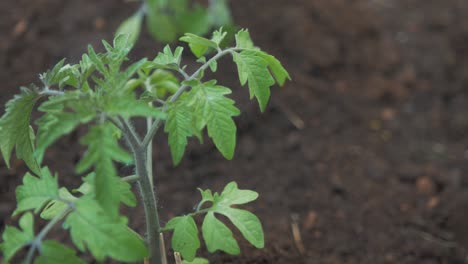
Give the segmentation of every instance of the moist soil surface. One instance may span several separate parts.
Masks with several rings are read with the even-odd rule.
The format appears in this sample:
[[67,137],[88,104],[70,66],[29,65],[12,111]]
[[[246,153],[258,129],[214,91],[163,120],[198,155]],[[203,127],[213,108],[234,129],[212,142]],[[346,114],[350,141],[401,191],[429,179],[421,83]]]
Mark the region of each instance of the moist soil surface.
[[[171,217],[191,211],[198,200],[197,187],[219,190],[229,181],[236,180],[241,188],[250,188],[260,192],[260,199],[246,207],[258,215],[264,224],[266,247],[262,250],[253,249],[238,233],[242,254],[234,257],[219,253],[208,256],[212,263],[299,263],[349,264],[404,263],[450,264],[467,263],[468,243],[468,151],[468,1],[460,0],[290,0],[237,0],[231,2],[234,19],[240,27],[249,28],[256,44],[279,58],[290,72],[293,80],[283,88],[274,88],[271,102],[265,113],[261,114],[255,102],[249,100],[246,89],[238,84],[235,68],[228,59],[222,60],[217,76],[223,84],[236,90],[233,95],[244,114],[236,119],[238,126],[238,147],[233,161],[224,160],[209,141],[203,145],[191,141],[188,153],[179,167],[173,168],[165,136],[161,132],[155,143],[155,162],[160,212],[163,223]],[[101,39],[111,40],[114,29],[137,8],[138,3],[120,0],[1,0],[0,5],[0,101],[2,105],[18,91],[18,87],[37,81],[37,76],[62,58],[77,62],[89,43],[99,47]],[[48,151],[45,163],[60,174],[60,183],[75,188],[81,179],[73,170],[84,150],[77,140],[87,129],[83,128],[59,141]],[[10,216],[15,206],[14,189],[20,182],[25,169],[22,162],[15,161],[9,171],[2,160],[0,167],[0,228],[16,222]],[[153,57],[163,47],[144,33],[132,54],[133,60],[144,56]],[[144,228],[142,208],[130,209],[132,226],[143,234]],[[121,174],[132,173],[132,168],[122,167]],[[66,235],[58,232],[52,238],[65,239]],[[207,257],[204,247],[200,254]]]

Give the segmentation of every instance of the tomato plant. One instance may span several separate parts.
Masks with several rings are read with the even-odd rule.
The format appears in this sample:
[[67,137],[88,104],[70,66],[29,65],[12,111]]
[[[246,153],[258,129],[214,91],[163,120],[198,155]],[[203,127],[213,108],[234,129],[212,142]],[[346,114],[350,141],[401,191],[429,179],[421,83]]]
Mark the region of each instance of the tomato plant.
[[[261,222],[253,213],[232,206],[253,202],[259,195],[254,191],[238,189],[236,182],[228,183],[221,193],[200,189],[201,199],[195,211],[171,219],[164,227],[160,226],[157,202],[157,181],[152,172],[152,140],[162,126],[167,134],[173,162],[175,166],[182,160],[189,137],[195,137],[202,141],[204,130],[223,156],[228,159],[233,158],[236,142],[236,125],[233,118],[241,113],[229,96],[232,90],[219,84],[217,80],[204,80],[206,70],[216,72],[218,59],[229,54],[237,66],[240,83],[248,86],[251,98],[256,98],[262,111],[266,108],[270,95],[270,89],[275,83],[282,85],[290,76],[276,58],[255,47],[247,30],[241,30],[235,35],[236,45],[227,49],[219,47],[227,33],[221,29],[214,32],[210,39],[187,33],[180,40],[187,43],[201,65],[190,75],[182,63],[183,47],[178,47],[173,50],[167,45],[153,60],[143,59],[123,68],[133,44],[128,35],[117,35],[112,45],[104,41],[105,53],[99,54],[90,46],[78,64],[65,64],[64,59],[40,77],[42,85],[25,88],[6,104],[6,111],[0,120],[0,149],[7,165],[14,149],[17,158],[22,159],[31,171],[23,177],[23,182],[16,190],[17,207],[12,216],[19,216],[19,227],[6,226],[0,247],[7,263],[22,249],[27,249],[24,263],[83,263],[74,249],[46,238],[47,234],[60,223],[70,233],[71,241],[80,252],[88,252],[98,261],[110,258],[123,262],[141,261],[146,258],[151,263],[162,263],[165,253],[161,248],[160,236],[162,232],[172,232],[172,248],[181,254],[186,261],[193,261],[200,246],[199,231],[193,217],[204,217],[200,232],[209,252],[220,250],[230,254],[239,254],[240,249],[231,231],[216,215],[224,215],[254,247],[261,248],[265,245]],[[88,149],[76,166],[76,172],[84,177],[80,187],[72,190],[58,186],[58,176],[42,163],[47,149],[56,140],[83,125],[89,129],[80,142]],[[138,202],[132,190],[133,182],[140,191],[146,218],[146,233],[144,238],[129,228],[127,218],[120,213],[120,205],[135,206]],[[119,175],[115,163],[134,165],[135,175]],[[47,221],[44,228],[36,233],[34,229],[34,214]],[[43,115],[34,122],[36,129],[31,126],[31,114],[36,104]],[[136,118],[145,118],[147,126],[144,132],[133,124]]]

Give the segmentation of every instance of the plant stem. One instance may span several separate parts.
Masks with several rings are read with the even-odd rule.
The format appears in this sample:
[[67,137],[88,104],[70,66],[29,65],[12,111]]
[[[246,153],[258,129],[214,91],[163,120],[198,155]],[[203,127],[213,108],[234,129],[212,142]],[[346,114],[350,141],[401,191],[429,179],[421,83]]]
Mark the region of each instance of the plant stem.
[[[148,145],[147,148],[146,154],[147,156],[147,169],[150,182],[152,187],[154,188],[153,179],[153,161],[152,157],[153,151],[152,146],[153,141],[151,140]],[[152,128],[151,127],[153,120],[151,117],[148,117],[147,120],[147,129],[148,131]]]
[[149,262],[151,264],[162,264],[162,257],[160,245],[160,223],[157,208],[156,196],[149,177],[148,168],[147,147],[143,147],[141,144],[137,134],[128,123],[124,122],[126,120],[121,120],[123,129],[122,131],[132,151],[135,162],[135,167],[138,185],[142,198],[145,214],[147,234],[147,245],[150,253]]
[[72,211],[71,207],[67,208],[63,212],[56,216],[49,222],[47,224],[30,244],[31,245],[29,249],[24,263],[29,264],[31,264],[33,260],[34,254],[37,248],[41,246],[42,241],[45,237],[55,225],[59,222]]
[[55,90],[46,89],[40,92],[41,95],[60,96],[65,94],[64,93],[63,91],[59,91]]
[[139,180],[139,176],[137,175],[129,175],[131,176],[122,177],[121,180],[125,182],[129,182],[130,183],[135,182]]
[[160,225],[155,193],[151,184],[147,168],[146,148],[138,147],[133,149],[136,169],[136,173],[139,177],[138,184],[141,194],[145,211],[147,234],[147,242],[150,253],[150,257],[149,259],[151,264],[162,264],[162,257],[160,245]]

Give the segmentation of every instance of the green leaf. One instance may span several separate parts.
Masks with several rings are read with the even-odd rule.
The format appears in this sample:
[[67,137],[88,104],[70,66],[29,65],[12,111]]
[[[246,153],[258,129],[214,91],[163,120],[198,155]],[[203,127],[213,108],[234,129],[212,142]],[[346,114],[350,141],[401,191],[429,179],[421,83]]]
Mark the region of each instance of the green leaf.
[[230,10],[228,5],[227,0],[217,0],[211,2],[210,11],[211,24],[215,27],[225,26],[230,25],[233,23]]
[[87,58],[89,58],[89,61],[87,62],[91,62],[100,73],[104,76],[108,76],[109,74],[109,72],[105,65],[103,61],[103,56],[96,53],[91,45],[89,45],[88,48],[88,54]]
[[34,135],[30,126],[30,117],[33,107],[39,96],[36,92],[24,89],[22,93],[11,100],[6,105],[6,111],[0,120],[0,149],[8,167],[10,166],[10,159],[13,148],[16,148],[16,155],[18,159],[23,159],[28,167],[37,174],[40,174],[40,168],[36,160],[33,155],[34,149],[33,141]]
[[131,44],[133,45],[137,40],[139,36],[143,19],[143,13],[141,12],[137,12],[137,13],[128,18],[120,25],[115,34],[117,36],[122,34],[123,35],[128,35],[128,39]]
[[81,199],[76,202],[76,208],[66,219],[65,223],[69,226],[72,240],[79,250],[84,251],[88,248],[91,253],[98,261],[102,261],[108,256],[116,260],[126,262],[131,262],[142,261],[148,254],[145,244],[139,235],[127,227],[125,218],[119,219],[111,216],[105,211],[94,201],[90,199]]
[[85,98],[81,98],[77,93],[65,93],[65,95],[51,97],[38,108],[41,111],[46,113],[36,121],[38,127],[37,140],[36,138],[37,146],[34,155],[40,163],[43,159],[43,156],[47,148],[62,136],[68,134],[76,128],[79,124],[91,121],[95,115],[95,111],[90,107],[90,103]]
[[187,96],[189,101],[188,105],[192,110],[193,116],[193,120],[196,129],[200,131],[207,125],[208,134],[213,140],[215,145],[224,157],[231,160],[234,154],[236,142],[236,126],[232,118],[232,117],[240,114],[239,109],[234,106],[234,101],[224,96],[232,92],[229,88],[217,85],[215,81],[211,81],[193,87]]
[[180,38],[180,40],[188,43],[191,50],[194,55],[198,58],[199,58],[205,54],[210,48],[217,49],[218,47],[217,43],[213,41],[190,33],[186,33],[183,37]]
[[[112,184],[116,186],[117,189],[120,196],[120,201],[126,205],[131,207],[135,207],[137,203],[136,197],[135,196],[131,189],[131,185],[129,183],[125,182],[120,178],[113,178],[116,180]],[[94,199],[95,197],[95,173],[91,173],[84,178],[83,179],[84,183],[75,191],[77,191],[85,195],[88,195]]]
[[60,71],[64,65],[65,61],[65,59],[63,59],[57,63],[53,68],[39,75],[39,77],[43,83],[46,87],[49,87],[59,82],[61,78],[59,77],[60,75]]
[[178,165],[183,157],[187,143],[187,138],[192,135],[192,118],[190,110],[184,102],[185,101],[178,101],[173,104],[171,104],[167,110],[168,117],[165,126],[165,132],[169,134],[168,139],[169,144],[174,165]]
[[291,78],[289,74],[286,70],[282,65],[280,61],[273,56],[261,51],[257,51],[256,54],[262,58],[267,62],[268,66],[271,71],[277,82],[280,86],[283,86],[286,80],[291,80]]
[[66,85],[68,85],[77,88],[79,83],[80,77],[80,65],[72,65],[68,64],[64,65],[65,59],[64,59],[59,62],[50,70],[42,74],[40,74],[40,78],[46,88],[49,88],[54,85],[58,85],[59,89],[61,89]]
[[264,111],[268,102],[270,95],[270,87],[275,84],[275,81],[271,75],[268,69],[268,63],[263,57],[259,56],[257,51],[245,50],[239,53],[235,52],[231,53],[233,54],[234,61],[237,65],[239,76],[239,78],[241,85],[245,85],[248,81],[248,85],[251,99],[255,96],[259,102],[260,108],[262,112]]
[[235,36],[236,42],[236,46],[237,48],[248,49],[253,49],[255,48],[251,38],[250,35],[249,31],[245,29],[241,29]]
[[202,195],[202,200],[212,199],[213,205],[209,208],[205,209],[208,213],[205,218],[202,228],[204,238],[210,252],[220,249],[230,254],[239,254],[238,246],[234,239],[230,230],[225,225],[215,218],[214,213],[225,215],[240,231],[245,238],[253,245],[258,248],[264,247],[264,236],[262,226],[258,218],[253,214],[248,211],[230,207],[233,205],[241,205],[258,199],[258,193],[248,190],[240,190],[235,182],[228,183],[221,194],[215,193],[211,196],[211,191],[199,189]]
[[247,241],[248,241],[253,245],[258,248],[264,248],[264,236],[262,226],[257,216],[245,210],[238,209],[222,206],[216,207],[216,212],[225,215],[239,230]]
[[58,196],[61,200],[51,200],[45,207],[42,211],[40,215],[40,217],[46,220],[49,220],[60,214],[70,206],[66,203],[64,201],[70,202],[74,202],[79,198],[77,198],[70,193],[65,187],[61,187],[58,192]]
[[109,123],[105,123],[93,126],[88,133],[82,138],[81,143],[88,146],[88,149],[76,167],[78,173],[83,173],[94,165],[98,164],[103,157],[127,164],[132,163],[132,156],[119,146],[118,140],[120,137],[120,132],[116,127]]
[[59,138],[64,135],[68,134],[76,128],[81,122],[81,120],[76,118],[76,114],[65,112],[58,113],[46,114],[36,121],[36,123],[39,127],[37,139],[37,147],[35,151],[35,155],[40,163],[43,159],[43,156],[47,148],[55,142]]
[[204,258],[199,258],[197,257],[192,261],[183,260],[183,264],[209,264],[209,261],[208,260]]
[[65,263],[70,264],[85,264],[86,262],[76,256],[76,252],[72,249],[55,241],[49,240],[43,242],[40,248],[41,255],[35,259],[34,264],[61,264]]
[[81,161],[78,163],[77,168],[78,173],[82,173],[94,165],[96,175],[95,178],[95,191],[96,199],[101,206],[111,215],[116,216],[118,215],[120,200],[119,187],[115,184],[118,180],[117,173],[112,160],[128,163],[131,163],[131,156],[119,146],[116,136],[117,130],[113,125],[106,123],[100,125],[96,125],[92,127],[88,134],[83,137],[81,143],[88,145],[88,149]]
[[178,26],[179,32],[177,33],[192,33],[198,35],[205,35],[209,31],[211,27],[211,23],[209,14],[207,9],[196,3],[192,9],[187,9],[182,12],[177,13],[175,17],[174,17]]
[[204,190],[200,188],[197,189],[199,190],[202,197],[202,201],[204,201],[213,202],[214,200],[213,194],[212,194],[211,190],[207,189],[208,190]]
[[32,210],[37,214],[49,201],[59,198],[59,193],[57,177],[52,176],[52,175],[47,167],[42,169],[42,172],[38,178],[28,173],[23,177],[23,184],[17,187],[16,190],[17,207],[14,213],[14,215],[25,211]]
[[149,78],[149,85],[144,87],[148,90],[147,91],[157,98],[164,98],[168,94],[173,94],[177,91],[180,86],[179,80],[170,72],[162,69],[158,69],[153,72]]
[[203,236],[209,252],[213,253],[217,250],[221,250],[227,253],[232,255],[236,255],[240,253],[240,249],[230,229],[224,224],[215,217],[213,212],[208,212],[205,218],[202,226],[202,230]]
[[[218,30],[214,31],[212,36],[211,41],[215,42],[218,45],[216,46],[220,46],[222,42],[226,36],[227,34],[228,33],[224,31],[222,27]],[[219,2],[218,0],[217,2]]]
[[180,253],[185,260],[191,261],[194,259],[197,251],[200,246],[200,242],[198,236],[198,229],[196,224],[192,216],[183,216],[179,217],[176,217],[170,220],[166,225],[165,230],[174,230],[172,238],[172,246],[175,251]]
[[219,205],[224,205],[228,206],[235,205],[239,205],[248,203],[257,199],[259,195],[258,194],[257,192],[249,190],[239,190],[236,182],[230,182],[230,183],[226,185],[220,196],[217,198],[215,202]]
[[177,39],[178,30],[177,26],[173,20],[170,15],[167,14],[163,11],[158,8],[151,8],[151,5],[149,11],[146,13],[147,17],[147,24],[149,33],[156,39],[162,42],[168,43],[172,42]]
[[125,118],[138,117],[153,117],[162,119],[166,119],[166,114],[159,109],[152,106],[147,102],[133,98],[133,95],[127,95],[125,96],[113,97],[105,98],[108,99],[104,104],[103,110],[111,116],[120,116]]
[[34,222],[32,213],[26,213],[20,218],[19,223],[21,230],[15,227],[6,226],[5,230],[2,236],[3,241],[0,245],[0,249],[3,253],[5,263],[8,263],[10,259],[14,256],[16,252],[25,246],[29,243],[34,240]]
[[183,48],[181,47],[177,47],[173,53],[170,48],[169,45],[166,45],[163,50],[163,53],[159,52],[155,59],[153,61],[158,67],[163,68],[174,69],[178,69],[180,65],[182,52],[183,52]]

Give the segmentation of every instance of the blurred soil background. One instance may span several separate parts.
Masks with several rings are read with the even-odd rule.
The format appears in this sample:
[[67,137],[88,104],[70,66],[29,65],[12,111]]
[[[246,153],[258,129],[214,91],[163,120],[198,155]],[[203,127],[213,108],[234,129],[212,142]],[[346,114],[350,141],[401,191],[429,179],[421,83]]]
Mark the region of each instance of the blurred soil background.
[[[238,181],[240,188],[253,188],[261,194],[259,200],[247,206],[263,221],[266,237],[266,248],[258,251],[241,241],[242,255],[234,257],[219,253],[209,256],[212,263],[271,263],[372,264],[396,263],[447,264],[468,263],[468,1],[464,0],[255,0],[231,0],[234,19],[239,26],[249,28],[256,44],[279,58],[290,72],[293,80],[283,88],[274,87],[272,100],[265,114],[260,114],[256,103],[248,100],[246,89],[239,86],[235,66],[224,58],[216,76],[235,91],[234,96],[244,113],[236,121],[239,127],[237,152],[233,161],[225,161],[211,144],[200,145],[193,140],[188,154],[180,166],[173,168],[163,132],[155,143],[157,180],[162,221],[192,210],[199,197],[196,187],[220,189],[231,180]],[[66,56],[70,62],[78,62],[88,43],[100,48],[100,39],[111,40],[116,26],[138,8],[138,3],[120,0],[1,0],[0,5],[0,102],[2,106],[17,92],[19,86],[38,81],[38,75]],[[74,172],[74,165],[84,152],[77,139],[87,130],[83,128],[54,145],[47,153],[45,163],[60,174],[60,183],[75,188],[81,179]],[[21,162],[14,162],[11,171],[0,161],[0,231],[7,224],[16,224],[10,216],[15,206],[14,189],[20,182],[25,169]],[[142,56],[153,58],[162,47],[144,33],[132,54],[133,60]],[[131,209],[132,225],[144,234],[142,209]],[[64,239],[67,235],[59,233],[52,235],[57,239]],[[121,168],[122,174],[131,173],[131,168]]]

